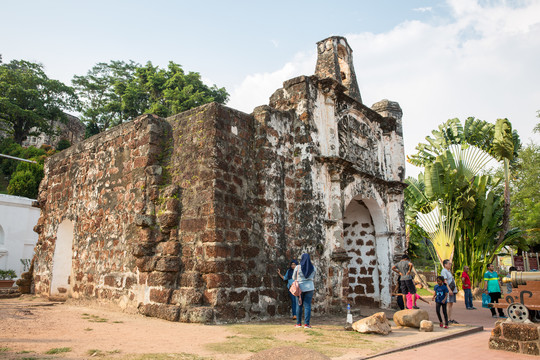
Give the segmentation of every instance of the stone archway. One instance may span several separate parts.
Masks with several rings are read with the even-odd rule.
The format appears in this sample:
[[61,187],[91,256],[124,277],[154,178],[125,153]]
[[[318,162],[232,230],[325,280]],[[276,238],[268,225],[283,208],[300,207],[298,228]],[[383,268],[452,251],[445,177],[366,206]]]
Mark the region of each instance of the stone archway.
[[351,259],[348,268],[348,280],[349,286],[348,297],[348,301],[356,305],[374,305],[379,306],[380,298],[380,279],[377,257],[375,225],[370,211],[362,199],[353,199],[346,208],[343,220],[343,240],[344,248]]
[[71,291],[71,287],[73,283],[72,278],[72,267],[74,226],[72,221],[66,219],[61,222],[58,227],[53,258],[52,269],[52,275],[50,291],[50,296],[60,296],[65,297],[69,295]]

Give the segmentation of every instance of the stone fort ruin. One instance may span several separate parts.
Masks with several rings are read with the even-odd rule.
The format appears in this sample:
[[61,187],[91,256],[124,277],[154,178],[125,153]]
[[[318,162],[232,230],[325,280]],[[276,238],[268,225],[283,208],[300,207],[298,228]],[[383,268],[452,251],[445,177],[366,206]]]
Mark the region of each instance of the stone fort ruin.
[[390,307],[391,299],[391,264],[395,255],[403,253],[405,243],[403,211],[404,155],[400,106],[386,99],[369,107],[363,105],[353,66],[352,51],[344,37],[331,37],[319,42],[315,75],[297,77],[287,81],[271,96],[269,105],[255,108],[251,115],[214,103],[208,104],[165,119],[148,114],[97,135],[49,158],[37,201],[42,213],[35,230],[39,235],[33,267],[35,294],[90,300],[173,321],[200,322],[244,321],[288,314],[289,304],[285,285],[275,272],[277,268],[285,269],[291,258],[299,258],[303,252],[310,253],[318,271],[313,307],[315,312],[339,311],[345,303]]

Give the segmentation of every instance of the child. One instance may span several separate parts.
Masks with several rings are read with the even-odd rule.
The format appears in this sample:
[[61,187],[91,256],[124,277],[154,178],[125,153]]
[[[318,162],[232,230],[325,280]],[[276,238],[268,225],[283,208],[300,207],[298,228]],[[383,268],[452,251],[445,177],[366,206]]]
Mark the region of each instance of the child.
[[444,320],[445,318],[444,328],[447,329],[448,327],[447,303],[448,295],[448,288],[445,283],[445,278],[441,276],[437,276],[437,284],[434,288],[435,293],[433,296],[432,300],[435,300],[436,304],[436,312],[440,323],[440,327],[444,327],[440,313],[441,306],[443,310]]
[[419,308],[414,304],[416,304],[416,300],[420,300],[428,304],[430,304],[430,302],[426,300],[421,297],[416,293],[414,294],[407,294],[406,299],[407,303],[407,307],[408,309]]

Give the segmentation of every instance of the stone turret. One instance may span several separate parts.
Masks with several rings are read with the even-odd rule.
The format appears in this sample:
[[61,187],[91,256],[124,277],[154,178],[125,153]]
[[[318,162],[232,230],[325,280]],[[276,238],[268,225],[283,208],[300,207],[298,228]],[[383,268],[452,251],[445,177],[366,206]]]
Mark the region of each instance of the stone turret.
[[331,78],[336,80],[347,88],[346,94],[361,103],[362,101],[354,69],[352,55],[352,50],[344,37],[337,36],[333,36],[317,42],[318,55],[315,73],[319,78]]

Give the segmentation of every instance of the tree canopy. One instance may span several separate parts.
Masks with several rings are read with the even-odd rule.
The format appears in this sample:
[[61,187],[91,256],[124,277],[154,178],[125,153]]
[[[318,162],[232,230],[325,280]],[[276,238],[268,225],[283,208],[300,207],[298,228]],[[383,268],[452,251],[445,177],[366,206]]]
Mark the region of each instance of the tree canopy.
[[6,192],[12,195],[23,196],[31,198],[36,198],[39,185],[44,175],[43,170],[43,166],[45,158],[54,154],[56,150],[50,146],[44,145],[40,148],[36,148],[32,146],[25,148],[18,144],[11,138],[0,139],[0,153],[17,157],[36,161],[36,164],[24,162],[17,160],[0,157],[0,193]]
[[13,60],[6,64],[2,63],[0,58],[0,132],[7,133],[20,145],[29,135],[39,135],[40,133],[53,134],[52,121],[67,121],[66,114],[62,111],[74,109],[77,99],[73,89],[57,80],[49,79],[45,73],[42,65],[22,60]]
[[[540,180],[540,145],[531,142],[520,151],[518,159],[513,176],[511,200],[511,222],[512,226],[518,227],[526,231],[525,237],[528,245],[537,251],[540,250]],[[535,127],[535,132],[540,132],[540,122]]]
[[168,67],[164,69],[154,66],[149,62],[145,65],[141,65],[134,62],[112,61],[108,63],[98,63],[83,76],[75,76],[72,81],[81,102],[80,111],[88,127],[87,135],[95,134],[97,130],[102,131],[110,127],[132,119],[144,113],[153,113],[165,117],[214,101],[225,104],[229,95],[224,88],[210,87],[203,83],[199,73],[193,72],[185,73],[181,66],[173,62],[169,62]]

